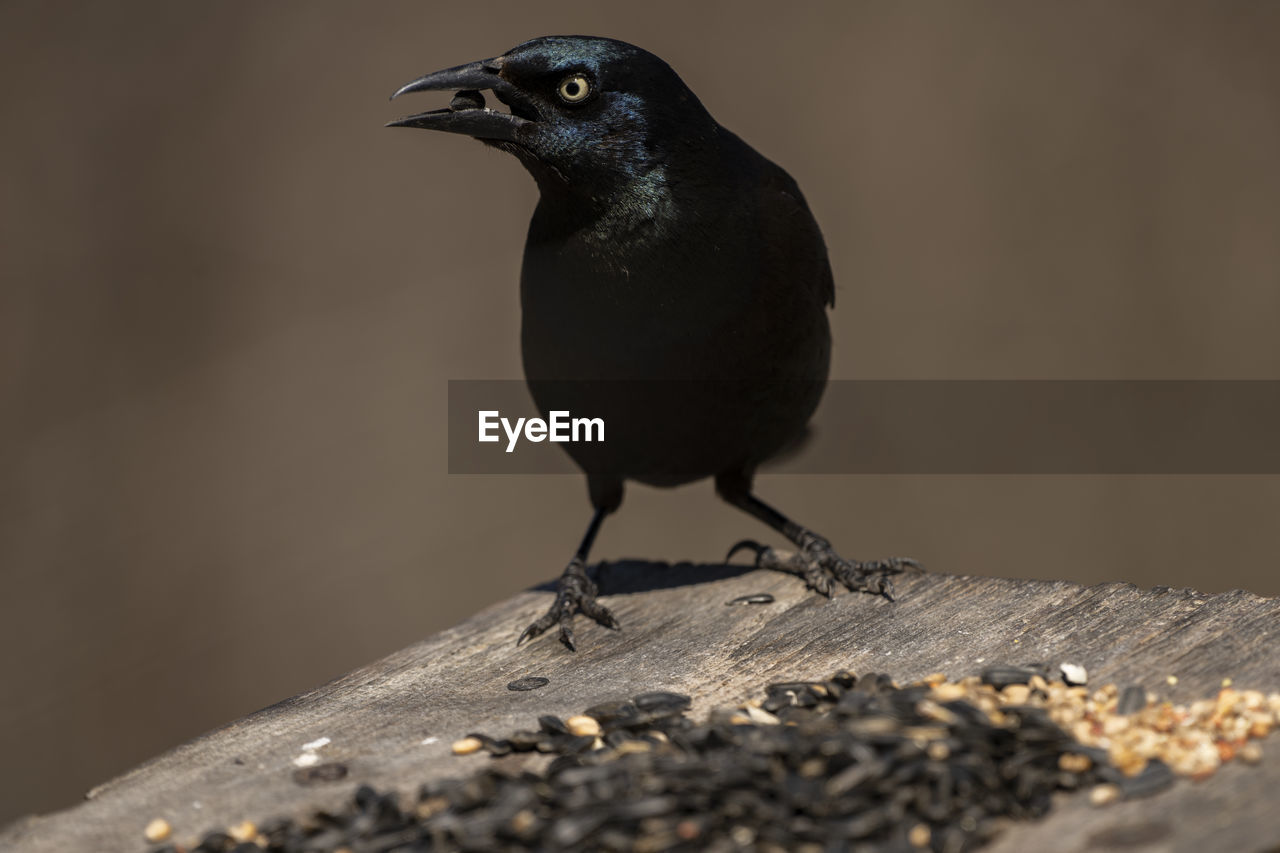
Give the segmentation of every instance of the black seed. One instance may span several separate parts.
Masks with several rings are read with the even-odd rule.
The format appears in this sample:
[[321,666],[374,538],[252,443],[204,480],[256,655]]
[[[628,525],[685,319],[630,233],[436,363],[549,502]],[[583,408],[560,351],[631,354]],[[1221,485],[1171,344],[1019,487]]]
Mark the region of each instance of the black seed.
[[596,738],[591,735],[581,735],[573,738],[566,742],[564,748],[564,752],[568,754],[574,754],[583,752],[590,749],[594,746]]
[[779,708],[788,705],[808,708],[816,706],[820,701],[813,689],[813,684],[806,682],[781,682],[768,685],[766,689],[769,699],[784,701],[780,706],[776,701],[772,704]]
[[481,742],[481,748],[490,754],[496,757],[506,755],[513,751],[512,743],[504,739],[502,740],[495,739],[484,734],[476,733],[469,733],[466,737],[475,739]]
[[638,713],[637,707],[629,701],[620,701],[599,704],[585,710],[584,714],[595,719],[603,725],[611,723],[624,723],[635,718]]
[[775,713],[782,708],[792,705],[792,696],[776,694],[765,699],[762,704],[762,709],[771,713]]
[[532,676],[517,679],[507,684],[507,689],[511,691],[529,691],[539,689],[549,684],[549,679],[544,677]]
[[624,743],[636,739],[629,735],[625,730],[619,730],[606,734],[602,739],[607,746],[616,748]]
[[874,692],[887,692],[895,689],[895,685],[891,677],[886,673],[870,673],[863,680],[863,687]]
[[981,672],[981,681],[999,690],[1014,684],[1027,684],[1033,676],[1039,674],[1033,670],[1028,668],[1006,666],[993,666]]
[[691,704],[691,698],[686,695],[663,691],[654,691],[633,696],[633,701],[637,709],[650,713],[679,713],[689,708]]
[[1135,713],[1145,708],[1147,701],[1145,688],[1139,685],[1129,685],[1122,691],[1117,704],[1116,711],[1117,715],[1127,715]]
[[768,604],[772,603],[776,600],[771,594],[765,593],[757,593],[741,596],[726,602],[726,605],[739,605]]
[[539,725],[542,731],[550,734],[561,735],[570,733],[567,726],[563,720],[553,715],[543,715],[538,718]]
[[231,849],[235,842],[231,836],[223,832],[217,831],[211,832],[204,836],[200,843],[195,849],[194,853],[222,853]]
[[1134,799],[1153,795],[1171,787],[1175,780],[1174,774],[1165,762],[1157,758],[1148,760],[1144,769],[1135,776],[1122,778],[1118,782],[1122,795],[1127,799]]
[[771,695],[779,693],[795,693],[808,692],[811,684],[810,682],[777,682],[766,685],[766,694]]
[[520,730],[511,734],[507,739],[512,749],[517,752],[526,752],[535,750],[541,740],[545,737],[542,733],[524,730]]
[[368,810],[376,808],[381,799],[375,789],[366,784],[362,784],[357,789],[354,795],[354,803],[357,809],[364,810]]
[[831,681],[836,683],[845,688],[852,688],[856,686],[858,680],[858,676],[847,670],[842,670],[831,677]]
[[339,781],[345,778],[348,772],[346,765],[335,762],[329,762],[295,770],[292,777],[296,783],[302,785],[309,785]]
[[942,703],[942,707],[949,711],[972,726],[974,731],[981,731],[987,727],[991,726],[991,720],[987,720],[987,713],[980,708],[961,699],[955,699],[955,701]]

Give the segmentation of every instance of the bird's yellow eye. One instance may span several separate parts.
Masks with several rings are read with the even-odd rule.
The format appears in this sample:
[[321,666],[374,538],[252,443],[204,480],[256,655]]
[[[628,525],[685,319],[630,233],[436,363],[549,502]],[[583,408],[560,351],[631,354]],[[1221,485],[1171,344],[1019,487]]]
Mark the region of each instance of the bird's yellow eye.
[[582,102],[590,93],[590,84],[587,78],[580,74],[568,75],[558,86],[558,95],[564,102],[573,104]]

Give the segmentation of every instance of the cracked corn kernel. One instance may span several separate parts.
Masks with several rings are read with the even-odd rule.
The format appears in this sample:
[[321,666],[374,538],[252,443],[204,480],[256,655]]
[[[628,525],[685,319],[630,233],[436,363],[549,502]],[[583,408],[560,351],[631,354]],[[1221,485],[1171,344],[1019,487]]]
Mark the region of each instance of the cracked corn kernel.
[[601,728],[599,722],[592,717],[584,715],[578,715],[566,719],[566,725],[571,733],[577,736],[597,736],[601,734]]
[[468,736],[456,741],[452,745],[452,752],[456,755],[468,755],[479,751],[483,746],[482,742],[477,738]]
[[1110,784],[1103,784],[1094,787],[1090,792],[1090,801],[1093,805],[1098,806],[1108,805],[1118,800],[1120,796],[1120,790],[1116,785]]
[[144,831],[144,835],[147,841],[154,843],[162,842],[169,838],[172,832],[172,828],[168,821],[162,818],[156,818],[149,822]]

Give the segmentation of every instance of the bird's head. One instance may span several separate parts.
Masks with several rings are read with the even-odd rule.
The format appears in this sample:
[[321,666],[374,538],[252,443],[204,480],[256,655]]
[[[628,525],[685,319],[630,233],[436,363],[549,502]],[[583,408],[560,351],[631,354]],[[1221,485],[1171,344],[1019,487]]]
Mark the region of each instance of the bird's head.
[[[640,178],[657,167],[665,166],[676,150],[695,150],[716,132],[716,124],[689,89],[663,60],[633,45],[611,39],[580,36],[549,36],[528,41],[497,57],[465,64],[428,74],[401,87],[392,97],[428,90],[460,90],[450,106],[396,120],[388,126],[424,128],[468,135],[518,156],[545,191],[577,188],[594,193]],[[490,90],[511,112],[487,108],[481,90]]]

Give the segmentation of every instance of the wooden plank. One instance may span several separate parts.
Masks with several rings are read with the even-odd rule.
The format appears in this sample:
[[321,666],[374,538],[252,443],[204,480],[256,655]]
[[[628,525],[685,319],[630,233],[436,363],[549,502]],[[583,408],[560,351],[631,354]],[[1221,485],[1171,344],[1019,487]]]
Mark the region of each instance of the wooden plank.
[[[449,754],[450,742],[473,730],[500,735],[531,726],[539,713],[572,714],[599,702],[653,689],[671,689],[694,696],[693,715],[758,696],[768,680],[824,678],[839,669],[888,672],[903,683],[938,670],[958,679],[995,662],[1072,661],[1087,665],[1092,683],[1140,683],[1178,702],[1214,695],[1225,676],[1241,687],[1280,691],[1280,602],[1239,591],[1212,596],[1187,590],[1144,591],[1123,583],[1096,586],[932,574],[900,578],[898,602],[845,593],[829,601],[808,593],[793,577],[732,567],[623,562],[601,568],[601,586],[624,629],[616,634],[579,621],[579,654],[569,654],[550,636],[517,650],[514,638],[550,601],[546,589],[524,592],[412,647],[177,747],[94,791],[86,802],[52,815],[22,819],[0,833],[0,849],[38,853],[75,850],[145,850],[142,829],[152,817],[166,817],[179,841],[239,822],[337,807],[360,782],[411,792],[425,779],[468,773],[491,759],[483,755],[460,758]],[[1270,745],[1260,766],[1227,766],[1206,783],[1183,781],[1157,797],[1101,809],[1088,806],[1082,797],[1063,797],[1048,819],[1012,827],[991,848],[1000,851],[1259,849],[1280,844],[1280,824],[1272,802],[1280,781],[1280,751]],[[316,755],[350,768],[341,781],[303,786],[294,781],[295,761],[309,742],[329,738]],[[511,693],[506,683],[529,674],[551,679],[547,688]],[[764,606],[725,607],[734,596],[770,592],[777,602]]]

